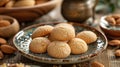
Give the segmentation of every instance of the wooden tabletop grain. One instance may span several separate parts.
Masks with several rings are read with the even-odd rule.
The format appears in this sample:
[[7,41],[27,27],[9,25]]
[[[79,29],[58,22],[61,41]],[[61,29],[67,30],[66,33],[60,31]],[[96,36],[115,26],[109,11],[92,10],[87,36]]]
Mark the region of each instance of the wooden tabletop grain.
[[[29,65],[31,65],[31,67],[90,67],[90,63],[93,61],[98,61],[103,64],[106,66],[104,67],[120,67],[120,57],[116,57],[114,54],[114,51],[119,47],[114,47],[108,46],[106,50],[98,56],[95,58],[89,61],[88,61],[81,63],[74,64],[64,65],[58,65],[48,64],[36,62],[32,60],[28,59],[23,56],[18,52],[14,53],[16,54],[10,55],[5,55],[4,59],[2,60],[0,60],[0,64],[5,63],[23,63]],[[65,21],[60,12],[60,5],[58,5],[56,9],[52,11],[48,14],[44,16],[43,17],[38,19],[39,20],[34,21],[34,23],[33,22],[29,23],[21,23],[21,29],[32,24],[46,22],[53,21],[60,21],[65,22]],[[96,18],[95,22],[99,22],[99,20],[102,15],[98,15],[98,17],[96,14]],[[100,30],[97,24],[95,28],[98,28],[96,29]],[[116,13],[120,12],[118,11],[118,9]]]

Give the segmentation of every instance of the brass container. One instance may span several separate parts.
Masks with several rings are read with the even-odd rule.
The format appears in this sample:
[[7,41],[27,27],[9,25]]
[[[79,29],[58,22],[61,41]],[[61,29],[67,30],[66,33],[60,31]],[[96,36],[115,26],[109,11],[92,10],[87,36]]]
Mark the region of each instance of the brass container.
[[81,23],[85,22],[88,18],[93,17],[94,19],[94,12],[95,14],[94,10],[96,5],[98,1],[99,0],[63,0],[62,6],[61,9],[62,14],[65,19],[69,21],[77,22]]

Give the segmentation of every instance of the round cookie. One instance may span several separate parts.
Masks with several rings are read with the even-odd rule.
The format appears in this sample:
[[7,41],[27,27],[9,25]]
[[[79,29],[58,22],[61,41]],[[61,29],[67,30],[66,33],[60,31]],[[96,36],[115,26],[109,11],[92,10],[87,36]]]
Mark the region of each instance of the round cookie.
[[71,24],[65,23],[60,23],[54,26],[57,27],[61,27],[65,26],[66,27],[73,28],[74,30],[74,28]]
[[45,53],[47,50],[47,46],[49,45],[50,41],[49,42],[48,38],[42,37],[37,37],[39,38],[34,38],[31,42],[29,48],[31,52],[36,53]]
[[53,29],[55,27],[48,25],[44,25],[46,26],[41,26],[36,29],[35,30],[32,35],[32,38],[40,37],[48,35]]
[[75,37],[75,32],[74,28],[72,28],[69,26],[59,26],[55,27],[52,31],[50,35],[50,38],[54,39],[53,40],[66,41],[67,41]]
[[85,41],[79,38],[75,38],[71,39],[68,43],[71,49],[71,53],[74,54],[80,54],[85,53],[88,49],[88,47]]
[[52,56],[50,57],[59,58],[65,58],[69,56],[71,52],[71,50],[69,46],[66,42],[58,41],[54,41],[50,43],[47,49],[48,55]]
[[89,44],[96,41],[97,40],[97,36],[94,32],[90,31],[81,31],[83,32],[79,32],[76,37],[79,38],[83,39],[87,44]]

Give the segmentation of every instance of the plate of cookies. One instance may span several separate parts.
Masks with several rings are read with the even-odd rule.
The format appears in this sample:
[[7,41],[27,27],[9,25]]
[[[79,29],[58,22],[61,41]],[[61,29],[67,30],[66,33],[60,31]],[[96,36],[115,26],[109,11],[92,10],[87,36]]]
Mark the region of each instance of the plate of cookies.
[[43,23],[37,24],[30,26],[27,27],[20,31],[14,36],[13,41],[13,42],[15,46],[19,51],[22,55],[30,59],[40,62],[54,64],[69,64],[83,62],[91,59],[97,56],[106,49],[107,45],[107,40],[105,36],[100,32],[94,28],[93,28],[89,26],[77,23],[70,22],[68,23],[56,22],[52,22],[50,23]]

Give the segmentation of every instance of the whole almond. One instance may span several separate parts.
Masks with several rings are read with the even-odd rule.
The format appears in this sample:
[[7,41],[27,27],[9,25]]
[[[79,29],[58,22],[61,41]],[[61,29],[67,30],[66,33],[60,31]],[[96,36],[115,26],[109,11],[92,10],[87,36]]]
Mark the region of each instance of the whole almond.
[[4,56],[1,50],[0,52],[0,59],[3,59]]
[[14,53],[16,50],[14,47],[7,45],[1,45],[1,51],[5,53],[10,54]]
[[120,25],[120,18],[116,20],[116,24],[119,25]]
[[110,16],[108,16],[104,19],[111,25],[116,25],[116,22],[114,18]]
[[5,27],[10,25],[10,22],[7,20],[0,20],[0,27]]
[[4,38],[0,38],[0,44],[6,44],[7,42]]
[[119,49],[115,51],[115,56],[120,56],[120,49]]
[[91,67],[106,67],[104,65],[97,61],[94,61],[91,63]]
[[108,42],[109,45],[114,46],[119,46],[120,44],[120,40],[112,40]]
[[120,14],[114,14],[111,16],[115,19],[116,19],[120,18]]

